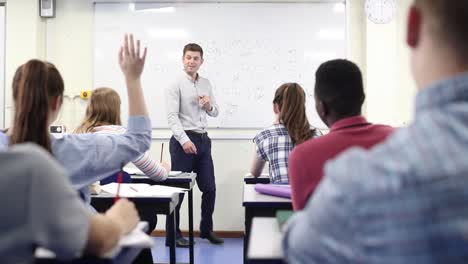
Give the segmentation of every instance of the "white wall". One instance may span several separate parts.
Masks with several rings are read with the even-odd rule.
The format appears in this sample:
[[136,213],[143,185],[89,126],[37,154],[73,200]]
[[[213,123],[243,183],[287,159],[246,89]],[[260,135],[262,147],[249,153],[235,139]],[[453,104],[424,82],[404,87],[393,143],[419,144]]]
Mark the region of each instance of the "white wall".
[[[56,18],[44,20],[38,17],[37,0],[9,0],[7,4],[6,69],[6,86],[7,106],[11,106],[11,79],[17,66],[34,57],[47,59],[56,64],[65,79],[66,93],[63,111],[57,123],[64,124],[70,129],[75,127],[82,117],[86,103],[77,98],[80,90],[92,88],[93,56],[93,5],[91,1],[79,0],[57,0]],[[382,122],[398,126],[410,120],[412,116],[414,85],[409,73],[407,49],[404,45],[404,27],[407,7],[412,0],[398,0],[397,18],[391,23],[386,25],[375,25],[367,21],[364,11],[364,0],[350,0],[347,7],[348,13],[348,57],[357,63],[363,71],[366,84],[367,99],[364,111],[372,122]],[[237,231],[243,230],[244,214],[242,206],[242,178],[249,166],[254,147],[251,140],[221,139],[213,139],[213,155],[217,185],[217,197],[214,221],[216,230]],[[166,130],[156,130],[152,132],[155,138],[151,152],[158,158],[162,140],[168,146],[167,140],[170,132]],[[195,228],[198,229],[200,201],[200,194],[195,187]],[[214,130],[209,133],[214,137],[229,138],[229,130]],[[186,229],[186,201],[182,210],[182,229]],[[164,226],[162,220],[158,224],[158,229]],[[254,135],[256,131],[242,131]],[[165,157],[169,156],[166,148]]]

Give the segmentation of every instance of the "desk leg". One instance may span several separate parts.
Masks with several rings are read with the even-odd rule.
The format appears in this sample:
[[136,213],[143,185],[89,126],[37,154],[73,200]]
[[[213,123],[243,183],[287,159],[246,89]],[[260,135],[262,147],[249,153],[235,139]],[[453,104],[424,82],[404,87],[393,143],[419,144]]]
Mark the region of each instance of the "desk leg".
[[248,207],[245,207],[245,226],[244,245],[244,249],[243,247],[244,253],[244,263],[246,263],[248,246],[250,231],[252,219],[253,215],[251,211]]
[[166,232],[170,232],[170,237],[171,237],[170,241],[172,241],[171,245],[170,246],[170,264],[176,264],[176,220],[175,222],[176,218],[175,209],[169,216],[167,220],[168,221],[173,221],[173,230],[166,230]]
[[191,188],[188,193],[188,199],[189,227],[189,255],[190,259],[189,263],[192,264],[194,263],[194,245],[193,226],[193,193]]

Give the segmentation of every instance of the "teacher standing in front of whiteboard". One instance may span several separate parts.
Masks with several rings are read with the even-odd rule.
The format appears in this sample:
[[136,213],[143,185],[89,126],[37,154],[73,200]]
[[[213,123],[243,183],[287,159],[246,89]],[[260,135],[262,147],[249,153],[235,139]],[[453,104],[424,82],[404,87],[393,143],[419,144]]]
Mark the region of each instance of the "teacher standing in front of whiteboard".
[[[207,126],[207,116],[214,117],[218,116],[219,109],[214,97],[211,84],[209,80],[199,75],[198,71],[203,63],[203,49],[197,44],[191,43],[184,46],[182,60],[184,69],[174,84],[170,86],[166,93],[167,103],[168,122],[173,134],[170,140],[170,150],[172,167],[174,171],[193,172],[197,173],[196,182],[202,194],[200,232],[200,237],[208,239],[212,244],[221,244],[225,241],[213,233],[213,221],[212,217],[215,205],[216,189],[213,162],[211,152],[211,141],[206,130]],[[189,242],[182,235],[179,226],[179,213],[183,195],[176,209],[176,246],[181,247],[189,247]],[[167,221],[165,230],[172,230],[173,226],[172,221]],[[166,247],[171,242],[166,234]]]

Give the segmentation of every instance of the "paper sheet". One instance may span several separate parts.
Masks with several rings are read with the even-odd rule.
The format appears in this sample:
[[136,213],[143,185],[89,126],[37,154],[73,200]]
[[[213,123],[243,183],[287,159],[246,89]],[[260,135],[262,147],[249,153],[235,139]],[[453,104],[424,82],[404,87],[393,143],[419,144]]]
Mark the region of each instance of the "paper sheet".
[[[171,196],[175,193],[179,193],[187,191],[187,189],[167,186],[143,184],[139,183],[136,184],[122,183],[120,187],[119,194],[120,197],[150,197]],[[102,191],[114,195],[117,193],[118,183],[112,183],[101,186]]]

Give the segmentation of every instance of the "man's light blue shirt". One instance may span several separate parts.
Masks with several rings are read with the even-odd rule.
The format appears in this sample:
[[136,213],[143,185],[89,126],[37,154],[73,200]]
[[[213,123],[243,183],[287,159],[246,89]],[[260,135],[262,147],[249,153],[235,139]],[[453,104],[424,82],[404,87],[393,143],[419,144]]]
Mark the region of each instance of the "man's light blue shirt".
[[[130,116],[128,120],[128,126],[126,132],[120,135],[104,134],[69,134],[56,138],[51,135],[52,151],[54,156],[65,169],[69,175],[73,188],[84,194],[86,200],[89,201],[89,190],[88,186],[93,183],[109,176],[119,171],[122,166],[131,161],[149,149],[151,142],[151,124],[149,118],[142,116]],[[5,141],[0,138],[0,143],[4,146],[8,146],[8,140]]]
[[326,165],[324,178],[303,211],[295,215],[288,224],[283,243],[285,257],[290,264],[303,263],[468,263],[468,73],[435,84],[419,92],[416,101],[415,121],[408,127],[398,130],[385,142],[368,151],[356,148],[352,149]]
[[[207,120],[207,115],[213,117],[217,117],[219,113],[219,107],[214,96],[212,86],[209,80],[203,77],[198,74],[195,81],[184,71],[178,78],[176,82],[169,87],[166,91],[166,105],[168,116],[168,123],[176,140],[182,145],[190,140],[185,131],[186,130],[191,130],[200,133],[205,133],[208,125]],[[205,111],[199,103],[199,96],[209,96],[212,107],[211,111]]]

